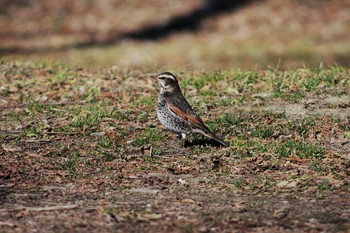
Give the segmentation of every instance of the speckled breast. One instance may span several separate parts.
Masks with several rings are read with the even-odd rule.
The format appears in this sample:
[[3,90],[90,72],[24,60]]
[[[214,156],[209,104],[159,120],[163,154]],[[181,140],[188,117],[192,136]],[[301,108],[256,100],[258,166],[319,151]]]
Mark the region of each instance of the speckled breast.
[[183,133],[188,134],[192,131],[188,124],[188,122],[178,116],[169,109],[166,104],[165,100],[161,97],[160,97],[158,101],[157,115],[161,123],[168,129],[178,133]]

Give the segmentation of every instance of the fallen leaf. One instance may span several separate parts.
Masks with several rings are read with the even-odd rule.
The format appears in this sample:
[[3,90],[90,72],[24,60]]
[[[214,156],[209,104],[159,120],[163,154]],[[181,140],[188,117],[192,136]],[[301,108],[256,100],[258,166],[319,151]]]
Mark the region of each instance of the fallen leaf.
[[19,147],[10,145],[2,144],[2,149],[3,147],[4,151],[9,152],[14,152],[19,151],[22,149]]
[[134,188],[129,190],[131,191],[129,192],[144,193],[152,194],[156,194],[160,191],[159,190],[146,188]]
[[188,184],[187,183],[187,182],[181,178],[177,180],[179,181],[178,182],[182,185]]
[[186,204],[193,204],[196,202],[192,199],[186,198],[182,200],[181,199],[181,203]]
[[277,186],[277,187],[282,188],[295,188],[297,186],[297,182],[295,181],[282,181],[278,183]]
[[163,217],[162,214],[158,214],[152,213],[154,214],[144,214],[143,217],[149,220],[157,220],[162,218]]

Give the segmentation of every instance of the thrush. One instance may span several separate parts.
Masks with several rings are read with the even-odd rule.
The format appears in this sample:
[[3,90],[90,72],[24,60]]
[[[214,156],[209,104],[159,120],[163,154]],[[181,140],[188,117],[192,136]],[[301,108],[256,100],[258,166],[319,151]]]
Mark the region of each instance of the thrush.
[[158,101],[157,111],[157,115],[160,121],[164,127],[176,133],[181,134],[182,138],[185,142],[188,134],[194,133],[198,133],[215,140],[216,141],[226,147],[230,145],[224,141],[219,137],[214,134],[204,123],[202,120],[196,113],[189,104],[181,92],[176,76],[169,72],[165,72],[155,76],[151,76],[157,79],[160,87],[160,93]]

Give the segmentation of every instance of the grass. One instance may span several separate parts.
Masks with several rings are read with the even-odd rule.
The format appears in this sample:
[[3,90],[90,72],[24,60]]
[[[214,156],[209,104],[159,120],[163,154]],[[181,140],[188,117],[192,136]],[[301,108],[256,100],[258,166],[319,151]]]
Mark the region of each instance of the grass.
[[221,125],[225,130],[229,130],[231,126],[239,126],[245,120],[241,115],[241,113],[224,113],[223,115],[208,124],[212,129],[217,130]]
[[[189,101],[210,128],[231,144],[229,148],[216,147],[200,135],[191,135],[189,146],[182,148],[176,135],[164,130],[158,122],[155,111],[159,86],[155,83],[146,84],[148,80],[134,77],[142,77],[142,71],[113,71],[116,79],[107,78],[111,70],[97,72],[78,70],[58,64],[24,63],[3,60],[0,66],[9,75],[10,80],[1,80],[0,98],[7,100],[1,113],[0,141],[5,152],[2,156],[2,163],[25,172],[14,175],[15,179],[25,174],[34,179],[29,181],[34,186],[46,186],[74,184],[74,191],[87,198],[86,190],[102,190],[107,193],[116,190],[129,190],[136,187],[144,187],[157,190],[161,193],[167,191],[167,200],[162,199],[163,204],[181,203],[181,199],[201,199],[204,194],[220,193],[215,199],[227,203],[223,198],[233,195],[248,196],[246,211],[263,208],[266,201],[254,195],[288,195],[292,200],[294,195],[304,198],[316,195],[325,198],[335,192],[340,194],[348,190],[344,182],[348,176],[342,142],[337,143],[336,138],[348,138],[349,128],[347,119],[336,113],[348,111],[336,103],[331,109],[337,117],[323,115],[324,104],[314,105],[310,117],[307,107],[305,115],[295,117],[289,115],[287,111],[276,111],[268,106],[284,107],[289,104],[304,106],[309,97],[322,101],[325,95],[330,97],[340,92],[327,92],[328,88],[348,90],[350,82],[346,68],[334,67],[319,70],[297,69],[282,71],[269,69],[260,71],[222,70],[195,72],[196,75],[184,73],[180,83]],[[112,202],[104,209],[106,214],[119,215],[119,208]],[[138,199],[142,204],[145,198],[138,196],[123,195],[131,203]],[[196,231],[197,224],[185,226],[184,231]],[[161,213],[167,212],[164,205],[154,207]],[[136,215],[128,215],[125,221],[132,221]],[[40,177],[32,172],[43,172]],[[346,94],[336,95],[342,99]],[[115,203],[123,203],[123,198]],[[286,186],[279,185],[285,181]],[[67,190],[66,195],[72,198]]]
[[109,138],[107,137],[103,137],[99,140],[98,145],[101,146],[103,148],[112,148],[114,144],[113,145],[113,141]]
[[[74,232],[140,232],[179,232],[257,232],[346,232],[349,228],[349,119],[349,99],[350,79],[348,66],[350,46],[349,1],[264,1],[242,4],[234,10],[217,14],[209,9],[204,20],[195,21],[195,29],[176,30],[156,40],[123,38],[123,34],[147,30],[148,26],[167,29],[167,22],[202,11],[204,1],[154,1],[150,4],[140,0],[127,1],[123,4],[115,4],[111,1],[79,1],[79,5],[50,0],[35,4],[38,0],[28,1],[13,1],[0,9],[2,30],[0,49],[4,57],[0,58],[0,221],[1,231]],[[168,70],[177,74],[186,97],[208,126],[230,143],[230,148],[217,147],[199,135],[189,137],[196,144],[182,148],[175,135],[162,129],[155,114],[158,86],[146,76]],[[41,207],[59,209],[40,212]],[[114,43],[104,45],[105,39]],[[60,209],[69,206],[73,209]]]
[[289,140],[282,143],[276,147],[275,152],[277,154],[280,156],[285,157],[291,157],[296,156],[302,159],[303,158],[322,158],[324,155],[324,149],[320,146],[309,143],[302,142],[300,141]]
[[266,126],[268,127],[262,126],[264,127],[260,126],[259,126],[250,134],[254,137],[263,138],[270,138],[274,133],[274,128],[271,126]]
[[159,129],[155,129],[151,128],[152,129],[146,129],[141,137],[137,137],[133,143],[136,146],[140,146],[152,143],[154,143],[158,142],[162,140],[165,134],[160,131]]
[[[219,100],[220,104],[213,103],[216,108],[223,108],[233,106],[239,107],[232,112],[225,111],[208,122],[208,126],[215,131],[220,131],[233,134],[242,140],[232,142],[241,154],[243,150],[248,155],[269,151],[273,151],[283,157],[296,156],[301,158],[316,157],[322,157],[324,152],[323,148],[312,143],[302,142],[312,130],[320,120],[313,118],[305,118],[294,121],[286,121],[286,116],[282,113],[263,111],[257,111],[247,112],[242,110],[242,105],[254,100],[249,96],[256,93],[269,91],[275,93],[266,100],[280,99],[298,102],[306,97],[305,92],[318,92],[320,86],[327,88],[333,85],[342,88],[349,87],[347,72],[343,67],[336,66],[326,70],[317,70],[297,69],[286,71],[281,71],[270,69],[264,72],[231,70],[206,72],[196,77],[188,76],[182,80],[181,85],[184,90],[192,86],[199,91],[200,96],[213,98],[204,98],[208,101],[215,101]],[[27,80],[21,85],[24,90],[21,97],[24,102],[28,101],[28,116],[23,116],[9,112],[9,119],[14,122],[37,115],[57,114],[68,118],[69,124],[57,125],[56,130],[64,132],[82,131],[87,134],[94,132],[103,131],[108,124],[119,132],[122,138],[133,134],[134,127],[126,128],[121,125],[121,121],[137,121],[143,124],[147,123],[152,115],[156,100],[156,92],[144,95],[125,96],[133,101],[120,103],[129,107],[130,111],[122,112],[120,106],[109,107],[112,103],[106,99],[101,101],[99,96],[102,95],[100,87],[90,86],[92,83],[80,78],[78,73],[74,73],[70,68],[55,63],[51,68],[48,64],[29,64],[26,69],[24,64],[16,62],[16,67],[22,67],[22,71],[26,74],[35,73],[41,69],[45,69],[47,76],[52,77],[43,82],[43,86],[56,88],[64,86],[63,90],[57,89],[63,95],[57,94],[57,97],[64,99],[68,90],[73,90],[76,96],[88,104],[80,106],[59,107],[31,99],[38,97],[32,92],[24,98],[27,89],[43,78],[34,76],[33,80]],[[165,138],[165,134],[154,128],[142,129],[133,141],[134,147],[152,143],[158,143]],[[46,123],[33,121],[27,128],[24,135],[27,137],[40,138],[45,136],[43,131],[50,126]],[[267,144],[264,140],[272,140],[277,134],[290,135],[295,135],[295,139],[273,143],[274,146]],[[104,148],[111,148],[113,144],[110,138],[104,137],[97,143]],[[217,89],[222,87],[222,82],[228,83],[222,92],[228,94],[225,98],[218,96]],[[5,85],[2,95],[9,97],[19,95],[8,90]],[[86,93],[81,94],[76,85],[80,84]],[[232,96],[231,89],[237,90],[240,96]],[[131,109],[143,109],[139,113]],[[303,92],[293,92],[297,88]],[[164,150],[160,150],[156,153],[162,154]],[[251,142],[252,138],[259,139]],[[9,83],[7,87],[13,86]]]
[[98,106],[92,106],[85,108],[83,108],[79,109],[75,116],[73,117],[71,122],[71,126],[77,128],[84,128],[84,127],[90,130],[92,130],[95,128],[102,122],[103,118],[108,116],[108,114],[106,110],[97,105]]
[[350,132],[345,132],[344,135],[345,138],[350,138]]
[[260,154],[268,151],[268,146],[264,143],[259,141],[249,140],[236,140],[238,141],[234,141],[233,145],[234,145],[236,150],[234,153],[239,156],[248,157],[256,156],[260,155]]

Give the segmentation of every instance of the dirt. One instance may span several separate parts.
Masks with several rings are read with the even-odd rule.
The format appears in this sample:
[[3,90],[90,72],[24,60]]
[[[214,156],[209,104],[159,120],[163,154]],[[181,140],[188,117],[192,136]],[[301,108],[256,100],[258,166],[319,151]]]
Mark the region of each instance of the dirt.
[[[193,231],[208,232],[298,232],[302,231],[319,232],[346,232],[349,228],[349,211],[348,194],[335,194],[330,197],[320,198],[313,196],[306,197],[293,194],[273,195],[256,194],[246,195],[241,195],[226,191],[222,192],[216,188],[209,189],[196,186],[192,188],[194,184],[206,178],[202,176],[180,175],[148,173],[143,175],[123,177],[123,184],[138,189],[129,189],[121,188],[118,182],[103,183],[97,186],[79,185],[71,183],[64,185],[55,184],[51,186],[43,185],[36,185],[30,188],[6,187],[2,185],[1,191],[2,207],[8,210],[1,210],[2,228],[4,232],[13,232],[34,231],[45,232],[49,231],[60,232],[70,231],[81,232],[115,231],[120,232],[152,232],[156,231],[165,232],[189,232]],[[42,206],[54,206],[63,208],[58,210],[41,211],[22,209],[11,210],[19,206],[33,207]],[[63,206],[74,205],[71,209],[64,209]],[[179,181],[180,179],[186,181],[186,185],[182,185]],[[98,179],[98,174],[94,174],[94,178]]]
[[[288,118],[293,119],[301,119],[305,117],[327,117],[339,119],[350,122],[350,97],[347,95],[343,95],[338,97],[330,96],[325,96],[317,98],[318,99],[309,98],[302,103],[288,103],[278,102],[270,103],[260,108],[261,110],[265,110],[285,114]],[[341,153],[348,158],[350,150],[350,145],[349,140],[345,138],[343,134],[335,134],[334,136],[329,138],[329,142],[326,146],[330,149]],[[332,130],[331,128],[328,130]]]
[[[91,1],[26,1],[0,1],[0,52],[3,56],[0,61],[0,232],[350,232],[350,127],[349,68],[334,67],[330,74],[336,81],[305,89],[305,78],[322,77],[321,69],[326,70],[335,63],[349,66],[349,1],[243,1],[242,7],[230,3],[232,13],[221,8],[215,11],[208,11],[200,0],[186,1]],[[207,123],[224,118],[222,123],[215,123],[219,133],[232,143],[229,149],[219,147],[212,141],[194,136],[184,149],[176,136],[161,128],[154,111],[158,89],[147,74],[162,71],[171,67],[187,82],[186,94]],[[276,85],[269,83],[278,72],[279,68],[287,70],[292,67],[289,71],[297,81],[293,84],[286,78]],[[299,99],[274,97],[273,87],[280,85],[282,94],[306,94]],[[285,148],[288,142],[300,142],[283,156],[276,152]],[[215,71],[225,79],[217,82],[198,80],[203,77],[216,76]],[[242,117],[243,121],[228,119],[237,122],[225,123],[224,113]],[[182,26],[190,19],[196,20],[192,27]],[[59,62],[79,67],[69,68],[60,66]],[[230,98],[234,103],[220,105]],[[298,149],[307,151],[298,157]],[[268,130],[270,126],[275,130],[270,135]],[[229,70],[220,73],[219,67]],[[260,70],[256,75],[251,69]],[[204,1],[210,5],[216,1]],[[305,67],[299,71],[293,67]],[[197,89],[196,84],[205,86]]]
[[329,96],[321,97],[318,99],[311,99],[313,98],[308,99],[302,103],[278,103],[274,105],[270,105],[266,107],[262,107],[261,110],[266,110],[285,113],[287,117],[294,118],[302,118],[306,116],[320,116],[335,117],[341,119],[347,119],[350,115],[350,97],[347,95],[343,95],[339,97]]
[[[91,167],[81,167],[81,173],[75,176],[61,170],[54,164],[58,143],[73,147],[76,144],[90,142],[77,136],[66,136],[57,142],[44,142],[22,143],[4,140],[1,148],[0,223],[2,232],[140,232],[307,232],[348,232],[350,225],[350,210],[349,193],[343,188],[320,195],[313,191],[313,187],[298,187],[294,181],[276,184],[280,187],[269,190],[265,188],[249,190],[241,186],[238,190],[231,187],[232,180],[247,180],[251,183],[260,172],[278,175],[293,168],[286,164],[285,167],[264,169],[259,158],[252,158],[248,164],[237,164],[229,158],[222,158],[217,161],[212,156],[197,154],[192,158],[198,166],[181,164],[183,157],[191,148],[179,149],[176,140],[167,144],[165,155],[155,159],[154,166],[149,166],[143,158],[150,151],[148,146],[141,154],[138,148],[124,161],[114,160],[107,162],[90,155],[87,148],[85,158],[96,164]],[[288,118],[317,115],[324,116],[331,112],[339,117],[349,113],[349,98],[344,96],[310,100],[302,104],[265,103],[264,109],[275,111],[284,110]],[[341,154],[348,162],[349,140],[345,138],[339,139],[330,138],[329,147]],[[230,166],[232,172],[225,175],[207,168]],[[304,172],[301,163],[296,172]],[[349,185],[347,178],[340,186]],[[311,182],[320,182],[311,178]]]

